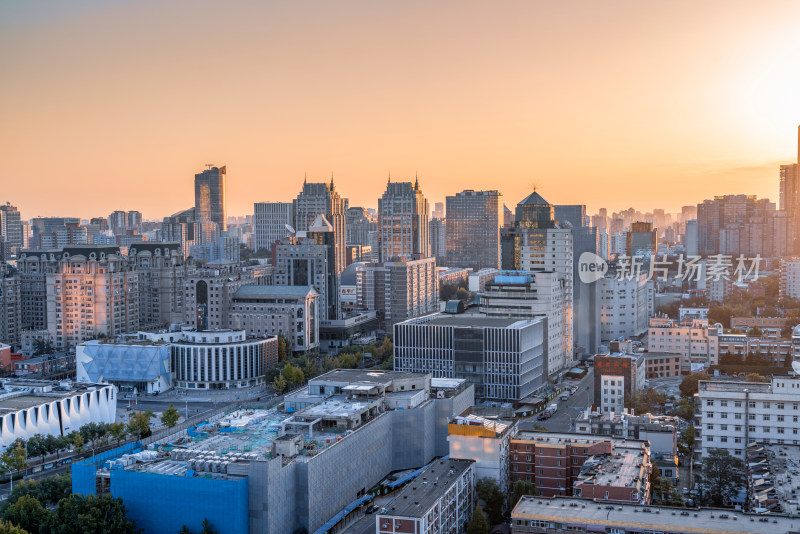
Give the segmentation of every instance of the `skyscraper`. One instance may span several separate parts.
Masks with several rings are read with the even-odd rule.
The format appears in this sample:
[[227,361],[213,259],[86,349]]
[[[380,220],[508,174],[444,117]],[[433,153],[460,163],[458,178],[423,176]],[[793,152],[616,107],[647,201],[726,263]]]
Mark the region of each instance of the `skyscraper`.
[[653,224],[648,222],[633,222],[631,226],[630,230],[627,234],[626,253],[629,257],[640,256],[652,257],[656,255],[657,251],[657,231],[653,228]]
[[270,249],[272,244],[287,234],[286,225],[293,225],[292,212],[292,202],[260,202],[254,204],[254,250],[258,251],[262,249]]
[[299,232],[309,230],[319,214],[324,215],[334,231],[335,249],[335,270],[337,277],[346,266],[346,211],[348,207],[348,200],[342,197],[336,192],[332,178],[330,184],[322,183],[310,183],[304,182],[302,190],[293,203],[295,230]]
[[437,264],[446,265],[447,236],[446,229],[446,219],[434,218],[429,223],[430,253],[432,257],[436,258]]
[[0,206],[0,239],[5,239],[9,246],[23,248],[23,236],[22,223],[20,213],[17,208],[9,203]]
[[220,233],[226,230],[226,211],[225,198],[226,176],[226,166],[220,167],[211,167],[200,173],[195,175],[195,215],[200,222],[212,222],[217,224]]
[[414,184],[407,182],[388,182],[386,190],[383,195],[378,201],[378,221],[380,236],[380,261],[385,262],[397,257],[422,258],[430,256],[430,250],[428,220],[428,204],[416,180]]
[[560,226],[554,218],[554,208],[535,191],[516,206],[514,227],[504,233],[501,240],[502,252],[502,266],[503,270],[554,271],[564,282],[565,291],[564,308],[564,353],[547,355],[547,373],[551,376],[563,369],[572,361],[574,343],[573,336],[573,256],[572,229]]
[[500,228],[503,224],[503,197],[497,190],[487,191],[466,190],[446,198],[447,262],[448,267],[459,267],[472,268],[477,271],[483,268],[499,268],[501,263],[500,244]]

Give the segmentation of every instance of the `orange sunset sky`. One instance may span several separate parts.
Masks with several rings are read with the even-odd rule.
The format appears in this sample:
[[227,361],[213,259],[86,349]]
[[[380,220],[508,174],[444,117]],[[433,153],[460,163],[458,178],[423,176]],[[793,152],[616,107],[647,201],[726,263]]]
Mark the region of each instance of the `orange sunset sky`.
[[425,1],[102,1],[0,1],[0,201],[16,203],[25,218],[43,215],[104,216],[116,209],[141,210],[146,218],[157,219],[193,205],[193,175],[209,163],[228,166],[228,213],[235,216],[251,213],[253,201],[289,200],[298,194],[306,171],[310,181],[328,180],[333,171],[337,188],[352,204],[375,207],[390,171],[394,181],[412,180],[416,171],[430,204],[463,189],[500,189],[511,208],[536,184],[543,196],[553,203],[584,203],[592,212],[600,207],[676,210],[717,194],[746,193],[777,199],[778,164],[796,161],[800,100],[800,1],[521,1],[517,2]]

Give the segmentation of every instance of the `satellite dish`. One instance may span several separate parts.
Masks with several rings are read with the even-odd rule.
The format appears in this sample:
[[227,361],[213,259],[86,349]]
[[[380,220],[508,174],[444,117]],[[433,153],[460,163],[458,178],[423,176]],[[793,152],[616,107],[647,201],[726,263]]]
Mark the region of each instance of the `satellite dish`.
[[285,228],[289,233],[293,235],[297,233],[296,232],[294,228],[290,225],[289,224],[285,224]]
[[792,368],[797,375],[800,375],[800,361],[793,361],[792,364]]

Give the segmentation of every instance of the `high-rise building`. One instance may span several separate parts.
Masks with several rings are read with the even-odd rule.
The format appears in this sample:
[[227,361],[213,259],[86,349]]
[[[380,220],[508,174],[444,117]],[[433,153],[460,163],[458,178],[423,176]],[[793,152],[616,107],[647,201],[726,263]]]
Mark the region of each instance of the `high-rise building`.
[[254,247],[254,251],[265,250],[270,250],[273,243],[278,240],[287,235],[287,225],[293,225],[292,208],[292,202],[260,202],[254,204],[254,217],[253,215],[255,236]]
[[502,265],[504,270],[545,271],[554,271],[565,281],[566,295],[564,302],[564,318],[565,324],[564,335],[565,359],[561,362],[553,362],[548,371],[550,376],[556,374],[571,363],[574,354],[573,319],[573,243],[572,228],[560,225],[554,218],[554,207],[535,191],[517,205],[516,210],[514,228],[504,232],[502,239]]
[[133,210],[127,212],[128,227],[135,228],[139,227],[142,223],[142,214],[138,211]]
[[108,226],[115,234],[122,233],[127,229],[128,225],[128,213],[125,211],[117,210],[110,214],[108,218]]
[[332,177],[330,184],[322,183],[310,183],[304,182],[302,190],[293,203],[294,223],[295,231],[307,231],[321,213],[334,230],[335,249],[335,270],[337,277],[346,266],[346,213],[348,206],[348,200],[341,197],[335,189]]
[[647,332],[649,315],[648,310],[647,277],[644,273],[634,277],[623,276],[617,277],[612,273],[596,282],[600,303],[600,317],[601,325],[600,336],[602,341],[610,341],[622,338],[629,339]]
[[626,254],[630,257],[644,256],[649,257],[655,256],[657,251],[657,232],[653,227],[652,223],[646,222],[633,222],[627,235],[626,248]]
[[19,347],[21,340],[22,311],[21,300],[21,278],[16,269],[5,263],[0,263],[0,343],[4,343],[15,347]]
[[552,366],[560,366],[566,359],[564,343],[566,337],[564,333],[564,300],[566,296],[565,279],[552,271],[498,271],[493,280],[486,283],[480,295],[480,310],[486,317],[528,319],[542,317],[546,318],[545,329],[545,338],[544,371],[546,377],[549,373],[548,369]]
[[754,196],[742,195],[716,196],[713,200],[707,200],[697,206],[698,242],[698,253],[702,255],[722,254],[737,257],[741,255],[752,257],[759,255],[766,258],[786,256],[792,252],[795,232],[786,211],[776,211],[775,204],[766,199],[758,199]]
[[412,318],[437,312],[439,304],[439,281],[435,258],[424,258],[422,259],[366,264],[364,270],[360,273],[357,288],[359,308],[367,310],[376,310],[381,329],[386,332],[390,332],[394,324]]
[[436,258],[437,264],[443,265],[447,265],[446,259],[447,247],[447,241],[446,220],[437,218],[430,220],[429,225],[430,251],[431,257]]
[[139,328],[151,328],[184,322],[184,287],[188,267],[184,260],[179,243],[142,242],[133,245],[129,248],[128,263],[138,275]]
[[70,348],[87,339],[97,337],[112,337],[137,331],[139,324],[139,302],[138,273],[132,268],[116,246],[87,246],[65,248],[50,266],[46,275],[46,293],[47,327],[57,349]]
[[471,268],[476,271],[485,268],[499,268],[501,263],[500,229],[503,225],[503,197],[497,190],[487,191],[466,190],[446,198],[447,255],[446,266]]
[[86,227],[80,225],[80,218],[64,217],[48,217],[46,218],[34,218],[31,222],[33,243],[27,248],[34,248],[48,250],[59,249],[67,246],[88,244],[88,233]]
[[217,224],[218,232],[226,231],[226,166],[218,167],[213,166],[195,175],[195,216],[201,222],[212,222]]
[[339,315],[339,280],[335,269],[336,235],[332,226],[323,215],[319,214],[308,230],[281,240],[274,248],[275,262],[275,284],[289,286],[313,286],[319,294],[320,320],[336,320]]
[[597,285],[582,283],[579,276],[579,261],[584,252],[603,256],[598,228],[588,225],[589,218],[586,214],[586,205],[555,205],[554,210],[554,216],[559,225],[571,228],[572,234],[573,286],[573,340],[576,350],[588,354],[593,354],[599,351],[600,337],[600,302]]
[[361,207],[349,207],[346,212],[346,241],[347,245],[370,245],[369,238],[370,232],[378,232],[378,223],[376,217],[366,209]]
[[443,219],[445,216],[445,204],[441,202],[436,202],[434,209],[431,214],[431,219]]
[[685,221],[685,233],[683,239],[683,243],[687,257],[690,256],[697,256],[698,252],[698,227],[696,218]]
[[388,182],[386,190],[378,202],[378,223],[380,235],[380,259],[385,262],[397,257],[421,258],[430,256],[430,246],[428,234],[428,205],[417,180],[414,184],[407,182]]
[[24,245],[22,223],[20,213],[17,208],[9,203],[0,206],[0,240],[4,240],[12,247],[22,248]]

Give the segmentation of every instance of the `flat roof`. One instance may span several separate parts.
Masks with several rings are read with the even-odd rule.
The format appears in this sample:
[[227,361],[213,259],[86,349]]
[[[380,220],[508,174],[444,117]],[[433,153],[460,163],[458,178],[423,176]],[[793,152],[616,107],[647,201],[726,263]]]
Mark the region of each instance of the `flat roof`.
[[754,534],[787,534],[800,531],[800,517],[792,518],[774,515],[766,516],[747,514],[733,510],[708,508],[702,509],[673,508],[669,507],[602,503],[582,499],[559,497],[552,498],[523,496],[512,512],[512,524],[519,520],[545,520],[573,526],[594,525],[608,527],[624,527],[631,531],[651,530],[692,534],[739,534],[743,532]]
[[448,459],[435,461],[412,481],[403,488],[385,507],[387,511],[379,515],[386,516],[409,517],[417,518],[423,517],[430,509],[447,491],[473,464],[473,460],[464,460]]
[[748,448],[746,452],[748,474],[753,491],[751,495],[756,505],[767,508],[772,512],[791,514],[797,515],[800,510],[800,476],[800,446],[784,444],[765,444],[760,443]]
[[469,314],[471,315],[456,315],[458,316],[447,315],[435,316],[424,324],[431,325],[475,328],[490,327],[520,327],[535,321],[516,318],[506,318],[486,317]]
[[243,285],[234,293],[234,298],[264,298],[287,297],[304,297],[308,295],[317,295],[318,293],[313,286],[291,286],[277,285],[273,286],[267,285]]
[[580,474],[576,486],[582,484],[589,484],[597,486],[636,487],[648,476],[644,469],[644,449],[637,448],[614,447],[612,454],[600,454],[589,457],[580,469]]
[[393,380],[414,379],[421,379],[430,373],[420,373],[404,371],[379,371],[355,369],[335,369],[309,380],[309,383],[340,382],[354,385],[366,383],[371,384],[385,384]]
[[348,417],[364,411],[368,409],[373,405],[375,401],[367,402],[349,400],[347,396],[334,396],[322,402],[308,407],[298,412],[295,416],[306,417],[316,417],[329,418]]

